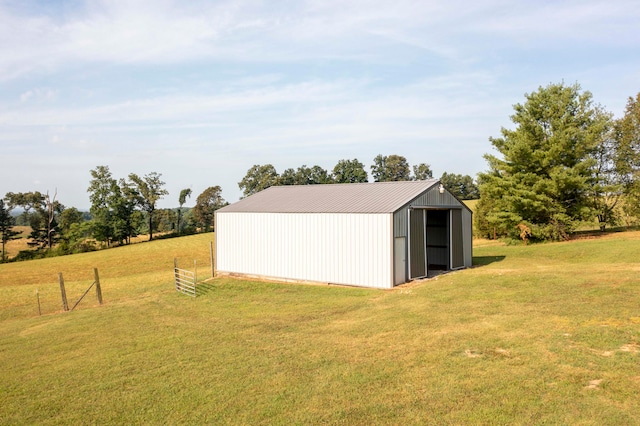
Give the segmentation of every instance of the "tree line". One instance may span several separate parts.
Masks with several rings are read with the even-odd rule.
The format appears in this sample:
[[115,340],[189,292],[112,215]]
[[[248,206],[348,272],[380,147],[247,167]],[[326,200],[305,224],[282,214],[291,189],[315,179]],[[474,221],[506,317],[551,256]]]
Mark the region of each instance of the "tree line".
[[[28,237],[28,245],[32,248],[19,253],[15,260],[90,251],[100,248],[131,243],[132,238],[145,234],[149,234],[149,240],[154,239],[154,232],[172,235],[179,235],[201,231],[207,232],[214,228],[214,211],[229,204],[223,199],[221,186],[211,186],[198,195],[193,208],[184,208],[186,201],[193,195],[190,188],[181,189],[178,199],[178,209],[157,209],[157,202],[168,195],[161,173],[152,172],[143,176],[131,173],[125,178],[115,178],[107,165],[103,165],[89,171],[91,177],[87,190],[91,206],[89,212],[82,212],[74,207],[66,207],[57,200],[57,190],[52,196],[38,192],[16,193],[8,192],[0,202],[0,233],[2,244],[2,253],[0,261],[6,261],[5,244],[19,235],[13,228],[16,224],[29,226],[31,231]],[[369,182],[369,176],[363,163],[355,159],[343,159],[329,172],[319,166],[290,168],[279,174],[271,164],[252,166],[238,184],[245,197],[274,185],[298,185]],[[378,182],[408,180],[420,180],[433,178],[429,164],[421,163],[411,167],[404,156],[394,155],[376,155],[370,168],[373,179]],[[444,185],[461,199],[473,199],[479,196],[478,187],[470,176],[445,173],[440,177]],[[19,207],[22,211],[18,217],[11,216],[11,211]]]
[[[475,214],[475,234],[481,237],[546,240],[566,240],[582,222],[597,220],[601,229],[640,217],[640,94],[628,99],[623,117],[616,119],[577,84],[567,85],[562,83],[548,85],[526,95],[524,103],[514,105],[513,129],[502,128],[500,137],[488,138],[497,153],[485,154],[488,170],[478,174],[477,182],[470,176],[444,173],[440,179],[446,188],[461,199],[479,199]],[[8,193],[0,201],[0,233],[2,245],[1,261],[5,260],[5,244],[18,234],[12,228],[18,222],[31,227],[28,244],[33,248],[24,258],[51,253],[54,246],[60,254],[97,249],[96,245],[129,244],[132,238],[146,232],[152,240],[155,232],[168,232],[174,235],[213,229],[215,210],[227,204],[219,186],[211,186],[199,195],[192,210],[182,207],[192,194],[189,188],[180,191],[177,209],[157,209],[157,202],[168,194],[160,174],[155,172],[142,176],[131,173],[125,178],[115,179],[107,166],[99,166],[90,171],[91,179],[87,190],[91,204],[89,213],[66,207],[57,200],[57,193]],[[238,184],[245,197],[275,185],[300,185],[368,182],[369,176],[363,163],[356,158],[339,160],[330,171],[316,165],[285,169],[280,175],[272,164],[253,165]],[[429,164],[423,163],[410,166],[404,156],[379,154],[369,168],[375,182],[430,179],[433,174]],[[10,212],[19,207],[22,211],[17,220]]]
[[[158,209],[156,204],[168,194],[160,173],[154,172],[142,176],[132,173],[126,178],[115,179],[107,166],[99,166],[90,171],[91,179],[87,189],[91,206],[89,212],[81,212],[74,207],[67,208],[57,200],[57,192],[52,196],[38,192],[18,193],[8,192],[0,202],[0,233],[2,244],[1,262],[6,260],[5,244],[19,235],[13,228],[18,223],[31,227],[27,243],[32,249],[18,253],[17,260],[97,250],[98,245],[109,247],[115,244],[130,244],[132,238],[147,233],[152,240],[156,231],[176,235],[210,230],[213,225],[214,211],[228,203],[221,196],[222,190],[218,185],[206,189],[197,197],[195,206],[189,210],[183,207],[192,192],[188,187],[180,192],[177,209]],[[10,214],[15,207],[23,210],[17,218]]]
[[[369,181],[369,176],[363,163],[356,158],[339,160],[330,172],[317,165],[310,167],[303,165],[296,169],[288,168],[279,174],[274,166],[270,164],[252,166],[238,184],[245,197],[252,195],[272,186],[287,185],[333,184],[346,183],[365,183]],[[433,178],[433,174],[429,164],[421,163],[411,167],[404,156],[394,154],[390,155],[379,154],[373,159],[373,163],[370,167],[372,179],[376,182],[422,180]],[[460,199],[466,200],[479,198],[479,189],[471,176],[444,172],[440,179],[444,186]]]
[[525,103],[514,105],[514,113],[511,117],[515,129],[502,128],[501,136],[489,139],[497,153],[484,155],[490,169],[478,175],[481,197],[477,206],[475,228],[477,234],[482,236],[546,240],[566,240],[583,221],[599,221],[601,231],[624,220],[630,225],[632,218],[640,216],[640,92],[635,98],[629,97],[623,117],[616,119],[600,105],[595,103],[590,92],[582,90],[578,84],[571,85],[551,84],[525,96]]

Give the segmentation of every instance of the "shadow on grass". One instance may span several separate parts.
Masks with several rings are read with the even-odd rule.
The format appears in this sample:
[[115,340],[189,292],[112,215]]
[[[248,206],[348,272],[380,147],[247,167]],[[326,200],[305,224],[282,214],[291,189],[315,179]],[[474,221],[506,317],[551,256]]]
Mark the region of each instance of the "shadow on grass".
[[473,265],[474,267],[485,266],[493,263],[502,261],[504,260],[506,256],[502,255],[500,256],[474,256],[473,259]]
[[212,292],[215,288],[215,284],[212,282],[202,282],[197,284],[196,289],[196,296],[199,296],[206,295]]

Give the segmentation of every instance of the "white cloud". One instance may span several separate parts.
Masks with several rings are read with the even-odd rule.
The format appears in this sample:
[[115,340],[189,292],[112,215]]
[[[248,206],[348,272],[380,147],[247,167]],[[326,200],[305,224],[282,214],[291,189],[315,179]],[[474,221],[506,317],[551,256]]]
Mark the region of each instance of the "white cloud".
[[[364,83],[346,79],[345,81],[312,81],[274,86],[270,85],[206,95],[191,95],[173,94],[148,98],[132,99],[122,102],[97,104],[87,107],[79,107],[55,105],[47,108],[41,107],[30,110],[26,113],[22,110],[8,110],[0,116],[0,123],[22,126],[64,125],[79,126],[114,123],[122,124],[152,122],[156,123],[185,122],[197,122],[205,119],[217,122],[216,116],[226,117],[232,113],[240,111],[246,113],[260,109],[271,109],[293,104],[307,105],[322,102],[336,101],[344,98]],[[29,91],[21,96],[28,100],[35,92]]]
[[57,91],[51,89],[35,88],[34,89],[30,89],[20,95],[20,102],[25,103],[31,101],[50,101],[55,100],[57,95]]
[[[603,0],[544,2],[489,0],[478,2],[424,0],[313,0],[268,2],[257,0],[188,1],[166,0],[90,0],[43,6],[37,1],[0,2],[0,142],[12,168],[0,170],[26,186],[43,170],[53,166],[61,179],[76,173],[65,190],[68,195],[81,183],[81,197],[86,206],[85,180],[91,167],[105,163],[122,173],[156,170],[177,185],[204,185],[209,178],[233,193],[246,169],[254,163],[272,162],[280,168],[316,163],[329,168],[339,159],[357,157],[367,165],[376,154],[401,153],[413,163],[429,162],[435,170],[473,174],[484,166],[481,155],[491,149],[487,139],[509,123],[512,106],[540,85],[558,81],[577,82],[618,113],[628,97],[637,91],[640,6],[630,0]],[[48,159],[36,170],[19,159],[34,153]]]
[[277,3],[242,0],[215,2],[182,2],[166,0],[126,1],[90,1],[64,16],[46,16],[35,10],[19,12],[0,5],[0,48],[4,53],[0,58],[0,79],[11,79],[27,73],[48,73],[72,63],[160,64],[207,60],[224,61],[256,61],[297,62],[313,58],[331,58],[380,61],[397,60],[398,46],[402,45],[430,52],[436,56],[462,62],[475,52],[474,46],[517,46],[525,39],[529,45],[542,47],[556,37],[613,45],[632,45],[640,42],[636,24],[640,17],[640,5],[631,1],[555,2],[551,3],[511,2],[496,0],[472,4],[459,0],[446,2],[397,0],[393,1],[294,1]]

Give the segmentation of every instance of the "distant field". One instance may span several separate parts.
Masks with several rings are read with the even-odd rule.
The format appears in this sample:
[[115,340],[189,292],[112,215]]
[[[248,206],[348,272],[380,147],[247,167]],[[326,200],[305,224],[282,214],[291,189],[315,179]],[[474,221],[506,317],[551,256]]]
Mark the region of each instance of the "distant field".
[[[218,279],[203,284],[196,300],[173,291],[171,266],[176,255],[184,267],[198,260],[200,277],[208,279],[209,234],[158,241],[87,254],[0,265],[0,424],[368,424],[640,424],[640,260],[640,232],[629,232],[573,242],[509,247],[487,240],[474,249],[476,267],[405,285],[389,291],[340,287],[284,284]],[[70,302],[91,283],[93,266],[100,268],[105,305],[99,307],[92,292],[75,312],[61,313],[57,273],[64,272]],[[42,295],[44,316],[37,316],[35,289]]]
[[472,211],[475,215],[476,210],[477,202],[478,204],[479,200],[464,200],[463,203],[472,210]]
[[[11,258],[16,256],[21,250],[35,250],[28,245],[29,235],[31,232],[31,227],[27,226],[14,226],[13,230],[21,233],[17,237],[17,239],[8,241],[5,246],[7,258]],[[149,235],[145,234],[131,238],[131,243],[136,243],[148,241]],[[153,234],[158,237],[166,233],[157,232]]]
[[31,231],[31,227],[27,226],[14,226],[13,230],[21,233],[15,237],[19,237],[17,239],[8,241],[5,246],[6,254],[6,258],[11,258],[18,254],[18,252],[22,250],[26,250],[30,248],[27,243],[28,241],[28,236]]

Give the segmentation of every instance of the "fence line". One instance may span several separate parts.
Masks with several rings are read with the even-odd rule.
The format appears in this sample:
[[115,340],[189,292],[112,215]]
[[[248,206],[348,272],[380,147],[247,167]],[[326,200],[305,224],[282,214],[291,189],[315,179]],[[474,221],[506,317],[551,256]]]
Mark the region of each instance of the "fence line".
[[[96,286],[96,292],[97,300],[101,306],[103,302],[102,297],[101,287],[98,270],[97,268],[94,268],[94,280],[93,282],[76,302],[70,310],[68,304],[64,280],[62,272],[58,273],[59,281],[63,310],[66,311],[73,311],[80,302],[94,285]],[[40,314],[40,304],[39,295],[36,290],[38,301],[38,309]]]

